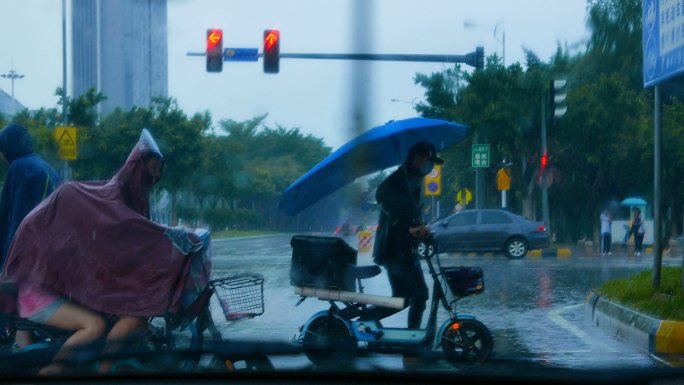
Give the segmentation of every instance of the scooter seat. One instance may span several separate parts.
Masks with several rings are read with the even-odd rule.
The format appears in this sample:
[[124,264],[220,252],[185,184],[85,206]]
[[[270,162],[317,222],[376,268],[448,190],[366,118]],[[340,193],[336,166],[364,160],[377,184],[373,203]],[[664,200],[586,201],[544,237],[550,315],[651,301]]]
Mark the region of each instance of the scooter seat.
[[382,269],[377,265],[360,266],[352,265],[347,265],[347,278],[354,279],[366,279],[374,277],[380,274]]

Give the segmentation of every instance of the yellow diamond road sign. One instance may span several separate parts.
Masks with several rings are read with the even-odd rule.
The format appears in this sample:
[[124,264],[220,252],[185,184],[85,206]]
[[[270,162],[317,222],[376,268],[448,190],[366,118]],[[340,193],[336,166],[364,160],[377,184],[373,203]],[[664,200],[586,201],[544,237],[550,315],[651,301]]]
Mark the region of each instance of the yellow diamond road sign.
[[457,194],[457,202],[459,202],[463,205],[467,205],[472,199],[472,193],[467,189],[462,189],[464,190],[460,190]]
[[57,126],[55,129],[55,138],[59,145],[59,154],[62,159],[71,160],[77,160],[77,128],[74,126]]

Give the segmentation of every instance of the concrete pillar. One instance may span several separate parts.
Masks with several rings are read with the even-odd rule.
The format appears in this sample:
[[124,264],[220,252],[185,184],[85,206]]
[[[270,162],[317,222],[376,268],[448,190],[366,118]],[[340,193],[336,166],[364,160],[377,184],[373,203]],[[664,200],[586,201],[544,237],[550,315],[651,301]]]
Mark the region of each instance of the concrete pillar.
[[593,242],[591,241],[585,241],[584,243],[585,253],[585,257],[589,257],[587,258],[593,257],[594,252],[593,247]]

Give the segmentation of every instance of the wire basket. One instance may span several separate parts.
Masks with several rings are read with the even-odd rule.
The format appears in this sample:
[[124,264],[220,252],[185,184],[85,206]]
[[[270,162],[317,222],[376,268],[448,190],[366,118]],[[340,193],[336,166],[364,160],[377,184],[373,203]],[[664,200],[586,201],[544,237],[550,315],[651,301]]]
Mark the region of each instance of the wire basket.
[[216,295],[225,315],[227,321],[232,322],[236,322],[243,319],[255,317],[264,314],[264,306],[263,285],[264,279],[262,275],[251,273],[246,273],[214,280],[209,283],[216,294]]

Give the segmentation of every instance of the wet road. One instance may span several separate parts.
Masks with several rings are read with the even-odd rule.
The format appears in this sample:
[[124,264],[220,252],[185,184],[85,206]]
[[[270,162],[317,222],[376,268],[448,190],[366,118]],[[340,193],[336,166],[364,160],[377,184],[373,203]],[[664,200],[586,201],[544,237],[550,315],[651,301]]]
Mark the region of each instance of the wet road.
[[[627,276],[652,266],[652,259],[630,260],[623,258],[592,258],[548,259],[526,257],[522,260],[509,260],[500,255],[490,256],[440,256],[443,266],[479,266],[483,268],[486,289],[483,294],[463,299],[457,303],[457,312],[473,314],[491,330],[494,340],[492,360],[496,362],[577,368],[628,367],[650,367],[662,365],[660,361],[642,350],[595,327],[584,316],[584,304],[590,290],[599,286],[607,280]],[[218,277],[249,271],[265,275],[265,315],[229,326],[216,302],[212,304],[213,315],[225,337],[266,341],[291,341],[299,326],[317,311],[328,309],[325,302],[310,298],[296,308],[299,297],[295,296],[289,281],[291,250],[289,245],[290,235],[259,238],[215,241],[213,245],[213,273]],[[379,276],[364,281],[365,293],[390,296],[391,292],[385,272]],[[366,364],[391,369],[402,369],[402,359],[398,356],[379,355],[364,359]],[[277,368],[296,368],[311,365],[305,356],[273,359]],[[406,323],[406,310],[382,321],[388,327],[403,327]],[[369,253],[359,253],[359,265],[373,263]],[[439,313],[438,326],[448,317],[442,309]],[[424,264],[427,286],[432,287],[432,281]],[[443,363],[430,369],[452,369],[448,364]],[[356,243],[353,238],[346,241],[352,246]],[[427,320],[428,309],[425,313],[423,326]],[[668,258],[664,258],[664,265],[672,261]]]

